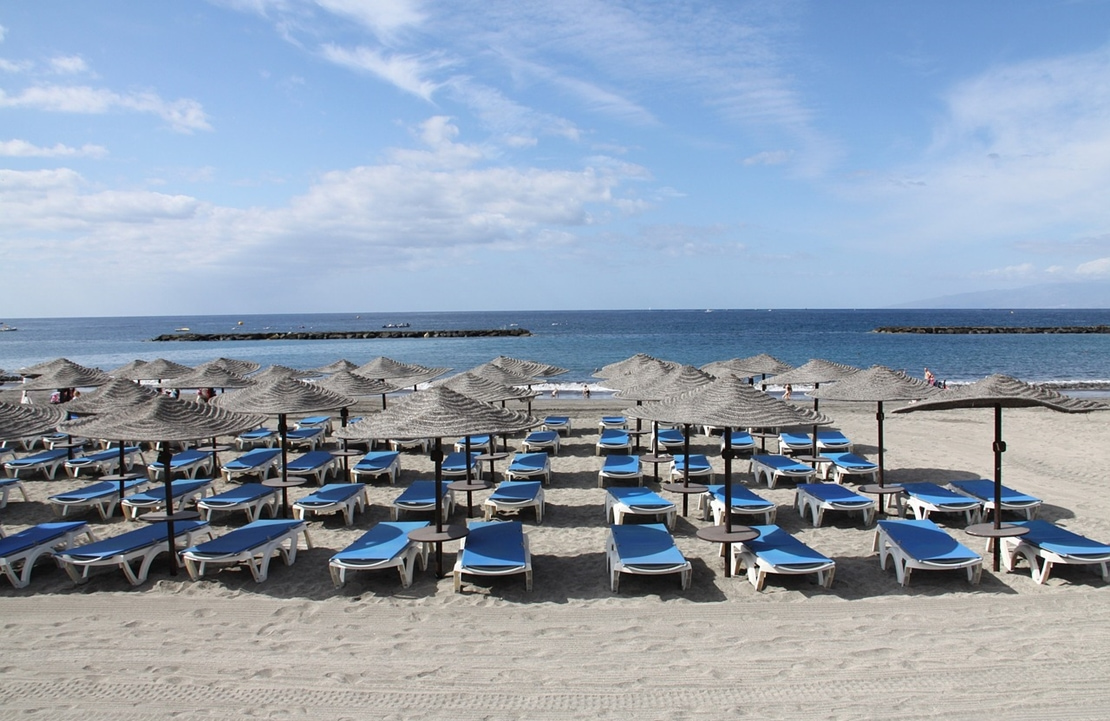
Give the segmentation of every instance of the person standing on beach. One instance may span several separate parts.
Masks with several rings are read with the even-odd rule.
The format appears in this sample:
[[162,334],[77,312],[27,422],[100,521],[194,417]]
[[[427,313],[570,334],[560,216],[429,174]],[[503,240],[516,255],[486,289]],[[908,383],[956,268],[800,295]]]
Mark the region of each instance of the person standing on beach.
[[930,371],[928,367],[924,367],[924,378],[925,382],[931,386],[936,385],[936,379],[934,374]]
[[791,400],[792,396],[792,387],[790,384],[786,384],[782,398],[782,400],[787,401]]
[[584,399],[589,399],[590,395],[590,390],[588,385],[584,384],[582,388],[582,395]]

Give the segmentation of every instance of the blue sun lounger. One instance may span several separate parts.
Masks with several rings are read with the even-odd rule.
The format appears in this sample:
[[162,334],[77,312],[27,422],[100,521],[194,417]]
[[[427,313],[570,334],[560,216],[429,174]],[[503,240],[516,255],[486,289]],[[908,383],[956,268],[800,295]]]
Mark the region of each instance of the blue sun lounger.
[[551,464],[549,455],[542,452],[534,453],[517,453],[504,472],[506,481],[514,481],[540,477],[546,486],[550,484],[551,476]]
[[[443,477],[463,477],[467,475],[467,469],[466,456],[465,452],[453,451],[447,455],[442,462],[441,467]],[[470,478],[479,480],[482,476],[481,470],[476,459],[482,453],[477,451],[472,451],[470,457]]]
[[569,416],[555,415],[550,415],[543,418],[542,430],[548,430],[560,432],[570,436],[572,429],[571,420]]
[[[730,435],[730,444],[733,451],[741,453],[750,452],[754,452],[756,444],[754,439],[749,432],[745,431],[733,430]],[[723,451],[724,448],[724,440],[722,436],[721,447]]]
[[852,512],[861,512],[865,526],[870,526],[874,519],[877,505],[875,500],[860,495],[840,485],[824,483],[816,484],[799,484],[796,489],[795,505],[802,518],[811,517],[814,527],[821,527],[825,511]]
[[355,513],[364,511],[368,502],[365,484],[357,483],[337,483],[325,485],[314,492],[296,501],[293,505],[294,516],[299,519],[305,519],[308,514],[329,514],[342,511],[346,527],[353,525]]
[[893,560],[898,582],[903,586],[908,586],[912,569],[933,570],[966,570],[969,582],[974,585],[979,583],[982,567],[982,557],[957,541],[930,520],[882,520],[877,523],[873,551],[880,554],[880,568],[885,570],[889,560]]
[[599,427],[602,429],[627,429],[628,425],[627,417],[623,416],[603,416],[599,421]]
[[281,449],[255,449],[223,464],[223,473],[228,483],[243,475],[257,475],[263,480],[270,476],[271,471],[276,470],[280,461]]
[[257,583],[266,580],[271,559],[276,552],[281,556],[286,566],[290,566],[295,562],[300,535],[304,537],[306,548],[312,549],[306,522],[299,520],[257,520],[209,541],[185,549],[182,554],[188,573],[194,581],[203,576],[210,565],[216,567],[246,565]]
[[[120,452],[118,447],[76,457],[65,462],[64,467],[69,477],[75,477],[83,471],[88,471],[100,475],[108,474],[118,469]],[[124,451],[124,458],[125,470],[130,470],[134,463],[134,456],[138,455],[142,457],[141,449],[137,446],[125,446]]]
[[532,591],[532,566],[528,538],[520,522],[510,521],[478,521],[470,523],[468,535],[461,540],[458,556],[453,571],[455,592],[462,592],[463,575],[500,576],[525,574],[526,591]]
[[263,509],[268,509],[270,517],[275,516],[280,493],[280,488],[264,486],[260,483],[247,483],[197,501],[197,509],[207,521],[215,511],[244,511],[250,523],[259,518]]
[[751,468],[756,484],[760,482],[761,475],[768,487],[773,489],[781,479],[786,478],[797,480],[809,481],[816,476],[816,471],[810,467],[784,455],[772,455],[754,454],[751,459]]
[[59,467],[67,460],[68,451],[64,449],[54,449],[40,452],[36,454],[6,461],[4,467],[13,478],[19,478],[20,473],[32,474],[36,472],[42,472],[48,479],[53,480]]
[[70,548],[82,534],[91,541],[95,541],[95,537],[85,521],[73,521],[71,522],[56,522],[40,524],[11,535],[0,538],[0,570],[9,580],[15,588],[24,588],[30,583],[33,566],[40,557],[58,550]]
[[325,434],[329,433],[332,419],[331,415],[317,415],[300,419],[295,424],[295,429],[316,428],[324,428]]
[[261,445],[272,447],[277,443],[278,439],[277,431],[269,428],[259,428],[241,433],[236,439],[236,445],[240,451],[248,450]]
[[329,568],[334,585],[338,588],[345,585],[347,571],[366,571],[397,568],[403,588],[408,588],[412,583],[415,563],[419,558],[422,570],[426,568],[430,544],[413,542],[408,537],[410,532],[430,525],[425,521],[406,522],[380,522],[351,544],[331,557]]
[[779,437],[779,451],[780,455],[790,454],[791,455],[799,453],[805,454],[813,451],[813,441],[811,436],[805,433],[789,432],[780,432]]
[[390,485],[396,485],[400,472],[400,454],[396,451],[371,451],[364,456],[350,469],[355,482],[365,482],[364,477],[372,479],[383,475],[388,477]]
[[679,573],[682,590],[688,589],[692,575],[692,565],[679,551],[669,531],[661,524],[634,524],[630,525],[611,525],[607,548],[607,565],[611,588],[614,593],[618,592],[620,574],[657,575]]
[[1100,543],[1043,520],[1028,520],[1014,523],[1029,529],[1024,536],[1003,538],[1007,570],[1013,571],[1019,558],[1025,558],[1030,567],[1032,578],[1039,584],[1045,583],[1049,577],[1054,564],[1083,565],[1093,566],[1092,571],[1100,574],[1104,581],[1110,580],[1110,545]]
[[901,483],[905,503],[913,512],[916,519],[921,520],[928,519],[932,513],[961,513],[965,515],[968,524],[976,523],[980,517],[981,503],[977,500],[930,482],[915,482],[911,483]]
[[288,461],[286,468],[287,475],[302,476],[309,476],[313,478],[317,486],[323,486],[326,477],[336,475],[338,459],[329,452],[321,450],[307,452],[296,458]]
[[542,523],[545,504],[544,492],[540,481],[525,481],[509,480],[501,483],[498,487],[484,502],[484,515],[486,520],[491,520],[496,513],[512,511],[516,512],[526,508],[534,508],[536,515],[536,523]]
[[324,439],[325,428],[322,426],[314,427],[296,428],[287,431],[286,436],[286,440],[289,445],[302,445],[307,446],[310,451],[315,450],[318,444]]
[[[76,511],[95,507],[102,519],[108,519],[114,513],[116,506],[120,501],[120,484],[115,481],[100,481],[81,488],[49,497],[52,508],[57,515],[64,517]],[[146,478],[125,481],[123,484],[124,492],[145,487],[151,482]]]
[[598,475],[598,487],[603,489],[605,479],[618,480],[635,480],[639,486],[643,486],[643,474],[640,463],[640,457],[635,455],[619,454],[613,454],[605,457],[603,465]]
[[776,525],[762,525],[752,527],[761,534],[755,539],[732,545],[732,570],[734,575],[739,575],[745,568],[749,580],[757,591],[763,591],[769,574],[797,575],[816,574],[818,583],[827,589],[831,587],[835,573],[835,561],[821,554]]
[[[163,485],[125,497],[121,502],[121,506],[124,516],[127,520],[136,520],[141,513],[163,509],[165,505],[165,489]],[[175,511],[185,510],[185,506],[192,501],[212,491],[213,479],[178,479],[171,482],[171,499],[175,507]]]
[[[691,478],[696,477],[707,477],[709,482],[712,483],[714,479],[714,472],[709,460],[704,454],[691,454],[689,457],[689,475]],[[685,469],[687,464],[687,457],[683,454],[674,454],[672,462],[671,473],[672,480],[684,478]]]
[[[421,512],[435,512],[435,480],[415,480],[404,492],[393,501],[391,510],[392,520],[397,521],[400,511]],[[454,493],[448,488],[450,481],[440,481],[440,493],[442,497],[442,516],[445,521],[455,507]]]
[[613,487],[607,489],[605,505],[606,523],[613,525],[622,525],[626,515],[662,517],[663,523],[669,529],[674,529],[677,513],[676,505],[649,489],[641,487]]
[[678,450],[685,447],[685,437],[682,431],[674,428],[668,429],[657,429],[655,437],[657,447],[661,447],[670,450]]
[[852,452],[852,442],[841,432],[837,430],[826,430],[817,430],[817,445],[819,454],[825,455],[829,452]]
[[[470,442],[470,451],[488,452],[492,449],[493,440],[492,436],[487,434],[473,435],[469,436]],[[466,438],[464,437],[455,442],[454,447],[454,451],[461,453],[465,453],[466,447]]]
[[596,446],[596,454],[600,456],[604,452],[610,452],[617,451],[625,454],[632,449],[631,437],[627,431],[619,429],[607,428],[601,431]]
[[[114,537],[55,553],[54,556],[76,585],[86,582],[92,569],[100,567],[119,567],[133,587],[142,584],[147,578],[153,559],[168,552],[167,523],[159,522],[137,528]],[[174,539],[176,545],[190,545],[202,534],[211,535],[207,521],[179,521],[174,523]],[[135,560],[140,562],[137,572],[131,565]]]
[[875,483],[878,481],[878,465],[856,454],[847,452],[822,452],[821,457],[829,460],[824,469],[824,476],[827,480],[831,475],[833,481],[838,484],[842,484],[852,476],[858,476]]
[[0,509],[6,508],[11,491],[15,490],[19,490],[23,497],[24,501],[30,501],[25,487],[20,479],[14,478],[0,478]]
[[[744,516],[763,516],[765,523],[769,524],[774,523],[777,515],[777,506],[772,502],[758,495],[741,485],[733,483],[731,488],[732,504],[732,514]],[[725,501],[724,484],[707,485],[707,492],[701,496],[700,507],[703,519],[708,519],[711,513],[715,525],[722,525],[724,521]]]
[[[995,488],[993,480],[978,479],[952,481],[948,485],[952,490],[978,500],[982,506],[984,512],[992,512],[995,507]],[[1003,511],[1012,511],[1024,514],[1027,520],[1033,520],[1037,513],[1038,507],[1043,504],[1043,500],[1020,492],[1002,485],[1001,492],[1001,507]]]
[[542,430],[529,432],[522,442],[521,448],[523,452],[549,451],[553,454],[557,454],[560,448],[560,437],[558,431]]
[[[170,465],[171,477],[176,474],[182,474],[194,480],[201,471],[210,476],[214,471],[212,453],[202,452],[190,449],[178,453],[171,456]],[[160,480],[163,472],[162,462],[157,460],[147,465],[152,480]]]

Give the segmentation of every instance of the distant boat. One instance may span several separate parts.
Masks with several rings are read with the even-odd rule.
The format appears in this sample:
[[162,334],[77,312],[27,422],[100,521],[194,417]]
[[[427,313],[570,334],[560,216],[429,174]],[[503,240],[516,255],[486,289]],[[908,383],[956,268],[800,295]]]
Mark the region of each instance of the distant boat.
[[5,323],[0,323],[0,332],[18,331],[18,328],[10,326]]
[[382,326],[382,328],[389,329],[395,329],[406,328],[410,327],[410,323],[405,322],[403,323],[389,323]]
[[189,332],[191,328],[187,327],[180,327],[175,329],[176,332]]

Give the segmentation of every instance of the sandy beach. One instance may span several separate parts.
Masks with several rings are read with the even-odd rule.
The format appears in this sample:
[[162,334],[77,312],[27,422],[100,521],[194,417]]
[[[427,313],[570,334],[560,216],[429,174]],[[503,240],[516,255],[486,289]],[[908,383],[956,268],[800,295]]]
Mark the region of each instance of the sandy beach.
[[[1103,683],[1110,675],[1110,589],[1087,569],[1062,567],[1041,587],[1027,573],[984,570],[980,586],[970,586],[963,572],[914,572],[910,588],[902,588],[871,551],[874,533],[853,516],[831,515],[820,529],[797,516],[792,482],[757,489],[740,461],[738,480],[779,505],[777,524],[837,562],[835,584],[826,591],[806,577],[774,576],[760,593],[743,576],[727,578],[717,548],[694,537],[703,522],[694,505],[674,530],[678,545],[694,566],[692,586],[683,592],[676,576],[622,578],[619,594],[609,590],[605,568],[604,491],[598,488],[597,420],[628,405],[623,401],[562,399],[536,402],[535,414],[570,414],[574,429],[553,462],[544,524],[523,513],[533,555],[534,590],[527,593],[521,576],[469,581],[455,594],[452,579],[418,571],[414,585],[403,590],[395,572],[355,574],[344,589],[333,588],[326,564],[330,556],[389,515],[389,501],[414,479],[431,475],[432,464],[424,454],[405,452],[398,489],[379,481],[369,486],[370,507],[347,529],[338,514],[310,522],[312,550],[302,550],[291,568],[274,561],[267,581],[258,585],[245,570],[223,570],[195,583],[157,563],[147,584],[132,589],[119,571],[100,574],[77,588],[62,571],[43,563],[26,590],[0,585],[4,650],[0,668],[0,718],[100,719],[207,718],[491,719],[748,717],[753,718],[948,718],[986,712],[998,718],[1105,718],[1110,709]],[[1046,500],[1039,516],[1096,540],[1110,541],[1110,495],[1104,489],[1110,414],[1064,415],[1040,408],[1005,413],[1005,484]],[[983,409],[886,416],[887,482],[992,477],[993,414]],[[46,496],[86,483],[61,476],[55,481],[28,479],[29,503],[15,496],[0,516],[8,533],[52,518]],[[875,458],[875,405],[822,402],[821,407],[868,458]],[[979,552],[984,541],[966,535],[962,516],[935,519],[956,538]],[[692,451],[710,455],[720,480],[719,439],[697,435]],[[106,523],[90,513],[89,520],[102,538],[127,530],[118,515]],[[228,514],[213,519],[217,532],[243,524],[243,516]],[[445,568],[454,562],[455,545],[447,545]]]

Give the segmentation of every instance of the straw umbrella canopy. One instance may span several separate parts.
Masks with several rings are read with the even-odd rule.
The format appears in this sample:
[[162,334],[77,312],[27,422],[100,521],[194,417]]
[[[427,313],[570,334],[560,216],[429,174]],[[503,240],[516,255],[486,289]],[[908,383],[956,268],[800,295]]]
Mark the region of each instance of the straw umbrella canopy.
[[555,376],[567,373],[568,369],[535,361],[520,359],[502,355],[492,360],[491,363],[520,375],[532,377],[546,377]]
[[[656,422],[662,421],[683,423],[687,428],[691,425],[710,425],[724,427],[725,448],[722,453],[725,463],[725,521],[723,530],[703,529],[699,537],[728,545],[734,542],[753,538],[747,526],[735,527],[732,522],[731,463],[734,456],[731,447],[731,429],[739,428],[805,424],[822,425],[831,422],[826,416],[784,402],[752,387],[735,376],[719,378],[676,396],[627,410],[626,414]],[[683,481],[688,483],[689,462],[687,462]],[[726,560],[726,576],[732,572]],[[688,439],[685,450],[689,459]]]
[[66,417],[66,412],[59,408],[51,406],[39,406],[11,403],[0,401],[0,441],[14,440],[42,434],[55,429]]
[[341,371],[354,371],[359,365],[345,359],[339,359],[333,363],[313,369],[316,372],[324,374],[332,374]]
[[534,398],[536,393],[528,389],[504,384],[468,371],[432,383],[430,387],[444,387],[483,402],[503,402],[511,399],[524,400]]
[[123,378],[136,381],[147,380],[157,380],[170,379],[193,373],[193,368],[164,359],[159,358],[152,361],[140,364],[135,364],[133,368],[128,369],[126,366],[111,373],[115,378]]
[[263,421],[263,416],[235,413],[207,405],[187,402],[158,395],[144,403],[110,413],[94,415],[62,423],[59,427],[63,432],[95,438],[114,440],[122,438],[162,444],[158,459],[166,471],[164,475],[167,533],[167,544],[171,561],[171,572],[176,576],[178,566],[174,544],[174,521],[170,467],[172,456],[169,444],[223,435],[235,434],[256,426]]
[[[812,384],[814,390],[819,389],[821,383],[841,380],[859,372],[860,368],[821,359],[812,359],[803,365],[772,377],[766,381],[777,385],[796,384]],[[818,456],[817,448],[816,428],[814,428],[813,437],[812,456]],[[819,403],[818,398],[814,397],[813,409],[815,413],[819,411]]]
[[387,357],[379,356],[353,370],[358,374],[371,378],[384,379],[401,378],[409,376],[420,375],[430,369],[419,365],[403,363]]
[[313,370],[307,370],[297,369],[281,365],[270,365],[261,371],[250,376],[250,380],[259,383],[265,383],[273,379],[280,379],[287,378],[300,380],[318,377],[323,374]]
[[90,393],[67,403],[64,407],[67,412],[79,415],[88,415],[117,412],[151,400],[160,394],[150,386],[142,386],[131,380],[120,378],[114,378]]
[[18,371],[19,375],[25,378],[31,378],[38,377],[65,367],[78,368],[88,370],[94,370],[63,357],[60,357],[49,361],[46,361],[23,368]]
[[505,385],[514,386],[528,386],[536,382],[536,377],[522,374],[492,363],[484,363],[469,369],[466,373]]
[[384,438],[407,439],[434,438],[432,457],[435,467],[436,498],[434,536],[426,539],[417,532],[414,540],[430,540],[436,543],[437,555],[436,574],[442,576],[442,541],[459,539],[467,534],[465,526],[444,526],[442,516],[442,500],[439,488],[442,481],[442,437],[460,437],[483,433],[504,435],[529,429],[541,424],[540,420],[527,414],[495,406],[469,397],[448,388],[434,387],[417,392],[398,401],[390,408],[337,431],[337,437],[351,439]]
[[657,378],[670,374],[681,368],[682,364],[652,358],[627,366],[624,372],[611,375],[603,379],[606,386],[615,390],[620,390],[646,384]]
[[242,389],[223,394],[211,400],[209,405],[214,404],[227,410],[243,413],[261,414],[278,417],[278,430],[281,442],[282,483],[287,482],[287,441],[288,435],[287,415],[337,410],[355,403],[350,397],[286,376],[278,376]]
[[62,388],[74,388],[97,387],[108,383],[111,379],[108,375],[97,369],[90,368],[76,364],[64,364],[45,371],[23,385],[23,390],[48,390]]
[[673,362],[661,360],[647,354],[639,353],[624,360],[609,364],[597,370],[593,375],[597,378],[607,380],[624,375],[635,374],[645,367],[660,364],[677,365]]
[[213,366],[222,368],[234,374],[244,376],[257,370],[262,366],[255,361],[235,359],[221,357],[216,359],[202,363],[195,367],[196,370]]
[[107,373],[114,378],[130,379],[130,374],[147,363],[147,361],[140,359],[135,359]]
[[816,399],[837,400],[855,402],[876,402],[876,408],[879,486],[884,486],[884,414],[883,403],[888,402],[918,400],[935,396],[941,390],[920,380],[910,377],[903,372],[893,370],[884,366],[877,365],[852,375],[831,385],[811,391],[808,395]]
[[[1002,456],[1006,449],[1002,431],[1003,408],[1044,407],[1062,413],[1081,413],[1110,410],[1110,405],[1094,401],[1072,398],[1051,390],[1037,387],[1008,376],[996,374],[965,386],[946,389],[918,403],[897,409],[895,413],[942,410],[961,408],[994,408],[994,440],[992,446],[994,457],[994,473],[995,507],[992,526],[995,533],[1001,532]],[[1000,560],[1000,543],[994,543],[993,570],[998,572]]]
[[[398,390],[398,386],[379,379],[368,378],[350,370],[339,370],[323,380],[316,381],[315,385],[340,394],[355,398],[376,395],[382,395],[384,408],[386,394]],[[341,418],[341,426],[346,427],[348,419],[348,410],[346,406],[340,410]]]
[[780,374],[792,370],[792,366],[779,359],[767,354],[759,354],[745,358],[737,358],[709,363],[700,368],[704,371],[718,377],[731,374],[742,377],[753,377],[758,373],[763,381],[768,375]]
[[245,388],[256,384],[255,379],[249,379],[229,370],[221,364],[211,364],[198,366],[189,373],[178,377],[163,380],[160,385],[166,388],[189,389],[211,388],[232,389]]

